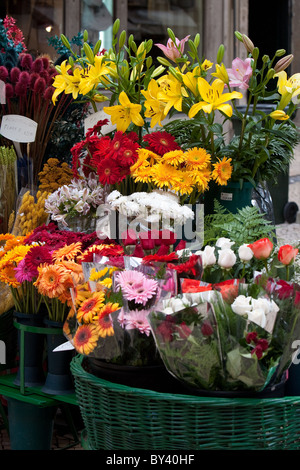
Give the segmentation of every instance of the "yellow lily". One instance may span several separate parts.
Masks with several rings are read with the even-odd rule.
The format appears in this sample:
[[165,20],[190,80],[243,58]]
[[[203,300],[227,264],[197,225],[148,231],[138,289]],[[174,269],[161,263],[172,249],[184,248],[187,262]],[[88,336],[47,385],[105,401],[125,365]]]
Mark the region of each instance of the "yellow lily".
[[151,118],[150,128],[152,128],[158,124],[161,126],[161,122],[166,116],[165,110],[166,104],[158,99],[157,96],[159,91],[159,87],[156,81],[152,79],[149,84],[147,90],[142,90],[141,93],[145,96],[146,100],[144,104],[146,109],[145,113],[145,117]]
[[186,74],[182,74],[183,82],[186,87],[191,90],[194,96],[200,95],[199,94],[197,90],[197,78],[193,72],[187,72]]
[[52,101],[55,106],[56,100],[58,95],[65,91],[65,90],[67,86],[70,75],[68,73],[71,67],[67,60],[66,60],[61,63],[61,64],[57,69],[60,73],[56,75],[53,82],[53,86],[55,90],[52,96]]
[[188,97],[187,91],[183,88],[181,84],[173,75],[169,74],[168,78],[162,81],[158,80],[161,85],[160,90],[157,95],[158,99],[166,103],[165,114],[167,115],[171,108],[174,107],[177,111],[182,112],[182,101],[184,96]]
[[131,123],[132,122],[136,125],[141,127],[144,123],[144,121],[140,114],[142,107],[140,104],[131,103],[126,93],[122,91],[119,96],[120,105],[117,105],[109,107],[104,107],[103,111],[111,116],[112,124],[116,124],[118,132],[119,131],[125,132]]
[[80,88],[81,83],[83,76],[83,70],[80,68],[75,68],[73,74],[74,75],[68,75],[68,80],[67,85],[65,89],[65,93],[68,94],[72,94],[73,98],[73,99],[77,99],[79,93],[81,93]]
[[81,94],[85,95],[95,87],[93,86],[97,86],[101,80],[101,77],[104,76],[104,77],[110,73],[109,69],[106,62],[104,60],[104,56],[97,56],[96,54],[94,65],[90,66],[81,81],[80,88]]
[[191,108],[189,112],[189,117],[191,118],[195,116],[201,109],[206,113],[210,113],[214,110],[217,109],[221,111],[229,117],[233,116],[232,115],[232,106],[225,102],[234,99],[240,99],[243,97],[242,93],[236,91],[229,93],[223,93],[224,86],[224,82],[219,79],[214,80],[211,86],[206,80],[199,76],[198,81],[198,90],[203,100],[198,103],[194,104]]
[[288,79],[285,71],[281,71],[274,75],[274,77],[278,77],[278,92],[282,95],[278,109],[283,109],[290,103],[291,99],[295,104],[300,102],[299,96],[300,94],[300,72],[293,75]]

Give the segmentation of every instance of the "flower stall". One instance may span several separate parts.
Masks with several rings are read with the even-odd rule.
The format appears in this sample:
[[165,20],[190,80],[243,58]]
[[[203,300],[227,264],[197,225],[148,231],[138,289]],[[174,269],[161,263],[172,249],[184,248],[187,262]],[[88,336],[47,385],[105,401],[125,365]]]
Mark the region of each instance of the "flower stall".
[[[47,119],[38,130],[43,133],[60,119],[67,103],[89,103],[93,123],[70,149],[70,163],[61,161],[55,154],[43,159],[48,134],[43,134],[43,153],[35,155],[41,137],[37,132],[30,154],[37,186],[17,191],[14,178],[7,171],[7,183],[11,188],[13,217],[0,237],[0,282],[7,292],[17,328],[24,331],[25,358],[19,366],[14,387],[37,388],[54,401],[75,393],[84,423],[83,444],[88,449],[181,449],[299,448],[299,397],[285,395],[300,332],[299,247],[277,244],[275,227],[251,201],[254,189],[288,166],[299,136],[291,117],[297,107],[300,84],[298,73],[288,79],[285,70],[293,59],[280,49],[272,57],[262,56],[246,35],[236,32],[236,39],[244,44],[249,57],[234,60],[230,68],[223,63],[224,45],[219,48],[215,64],[199,57],[199,35],[178,40],[170,29],[168,45],[156,44],[150,39],[137,45],[133,37],[119,31],[119,19],[113,25],[113,47],[108,51],[101,49],[101,40],[91,46],[86,30],[80,54],[74,51],[65,35],[60,37],[70,56],[55,67],[43,61],[48,93],[38,100]],[[19,95],[9,95],[7,114],[22,113],[26,93]],[[250,186],[247,197],[239,195],[236,207],[223,204],[231,192],[231,184],[241,191]],[[22,69],[28,56],[21,47],[20,68],[15,82],[30,80],[30,74]],[[0,69],[7,91],[12,91],[13,70]],[[18,158],[7,145],[2,151],[9,165]],[[157,47],[165,54],[154,64],[151,55],[152,47]],[[259,101],[272,102],[272,111],[265,113],[259,109]],[[230,126],[235,119],[241,124],[238,136]],[[238,103],[246,100],[245,113],[241,112]],[[34,326],[46,333],[34,336]],[[38,99],[36,94],[27,89],[33,101]]]

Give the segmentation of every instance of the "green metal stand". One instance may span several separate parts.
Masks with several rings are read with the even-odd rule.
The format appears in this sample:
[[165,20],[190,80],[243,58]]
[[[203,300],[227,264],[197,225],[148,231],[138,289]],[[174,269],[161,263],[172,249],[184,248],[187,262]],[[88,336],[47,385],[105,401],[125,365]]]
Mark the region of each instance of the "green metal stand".
[[[24,380],[24,368],[25,352],[24,344],[25,332],[44,334],[50,333],[53,334],[61,334],[61,329],[57,328],[50,328],[25,325],[19,323],[15,321],[14,325],[20,332],[20,358],[19,362],[20,384],[16,385],[14,384],[15,374],[12,374],[0,376],[0,394],[5,397],[32,405],[40,408],[53,407],[61,407],[67,423],[75,441],[70,445],[63,448],[71,447],[79,443],[79,439],[76,428],[74,424],[70,410],[70,405],[77,405],[77,401],[75,393],[66,395],[49,395],[41,391],[41,387],[26,387]],[[1,402],[0,403],[0,411],[3,416],[5,426],[6,426],[9,434],[9,421],[7,418]]]

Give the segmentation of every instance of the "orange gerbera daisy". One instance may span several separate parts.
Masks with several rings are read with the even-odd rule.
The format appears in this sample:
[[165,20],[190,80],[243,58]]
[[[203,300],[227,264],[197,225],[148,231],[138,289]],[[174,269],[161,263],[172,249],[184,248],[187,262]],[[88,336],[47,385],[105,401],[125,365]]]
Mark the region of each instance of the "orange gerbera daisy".
[[64,245],[64,246],[58,249],[53,252],[53,258],[55,261],[70,260],[74,260],[81,252],[82,243],[80,242],[75,242],[68,245]]
[[88,323],[92,321],[93,321],[94,317],[97,315],[104,304],[105,295],[104,293],[100,291],[101,292],[94,292],[89,298],[84,301],[79,309],[78,308],[77,314],[77,318],[79,323]]
[[84,276],[83,272],[82,265],[77,263],[78,262],[72,261],[63,260],[57,263],[55,263],[61,266],[71,275],[73,279],[75,284],[79,284],[83,282],[84,280]]
[[76,350],[80,354],[87,355],[93,351],[97,345],[98,337],[99,339],[98,331],[95,325],[91,324],[86,324],[79,326],[74,336],[73,340],[73,344]]
[[212,173],[212,178],[220,185],[226,185],[228,180],[230,179],[232,172],[232,168],[231,163],[232,159],[224,157],[221,161],[219,158],[217,163],[213,164],[214,169]]
[[69,275],[61,266],[53,264],[55,265],[47,265],[38,267],[39,276],[34,284],[37,288],[40,293],[50,298],[58,297],[64,293],[64,282],[68,279]]

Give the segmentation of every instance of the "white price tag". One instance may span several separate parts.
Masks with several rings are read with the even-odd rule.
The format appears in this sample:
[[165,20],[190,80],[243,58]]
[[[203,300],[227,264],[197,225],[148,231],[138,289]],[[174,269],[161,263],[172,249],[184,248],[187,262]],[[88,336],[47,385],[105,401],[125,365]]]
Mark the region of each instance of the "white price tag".
[[24,116],[11,114],[12,115],[3,115],[2,119],[0,131],[1,135],[6,138],[15,142],[24,143],[34,142],[36,137],[37,123],[31,119]]

